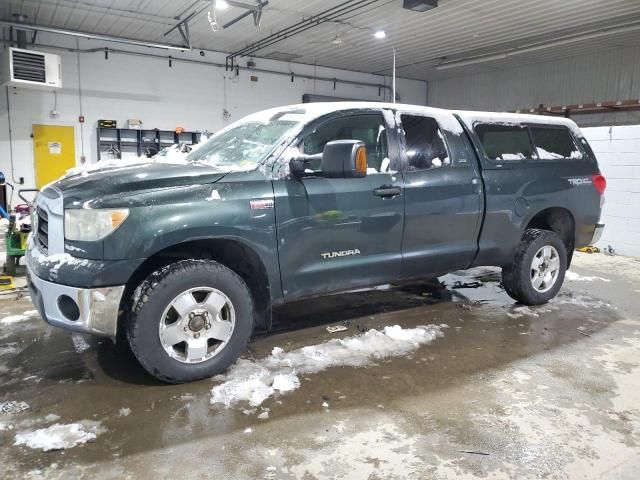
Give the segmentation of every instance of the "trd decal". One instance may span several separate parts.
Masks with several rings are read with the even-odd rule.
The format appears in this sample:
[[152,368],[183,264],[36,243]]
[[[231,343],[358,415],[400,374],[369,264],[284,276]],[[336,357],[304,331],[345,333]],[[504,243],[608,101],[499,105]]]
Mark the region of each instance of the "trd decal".
[[579,177],[577,178],[570,178],[566,180],[570,183],[570,184],[574,186],[590,185],[593,183],[592,182],[591,178],[587,177]]

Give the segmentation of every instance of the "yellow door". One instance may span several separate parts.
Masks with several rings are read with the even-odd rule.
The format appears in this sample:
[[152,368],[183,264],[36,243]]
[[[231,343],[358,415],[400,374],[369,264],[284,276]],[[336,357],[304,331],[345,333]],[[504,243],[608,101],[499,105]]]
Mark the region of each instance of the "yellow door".
[[36,188],[40,189],[45,185],[59,178],[69,169],[76,166],[75,157],[75,150],[74,127],[70,126],[46,125],[39,125],[33,124],[33,130],[34,152],[34,160]]

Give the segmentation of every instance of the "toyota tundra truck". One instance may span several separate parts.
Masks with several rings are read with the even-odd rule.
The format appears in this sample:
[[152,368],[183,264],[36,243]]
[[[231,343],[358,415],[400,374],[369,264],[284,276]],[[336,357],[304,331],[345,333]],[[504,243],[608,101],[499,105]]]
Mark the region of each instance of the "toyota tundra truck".
[[179,163],[145,162],[115,165],[68,175],[44,188],[37,197],[33,229],[26,253],[31,300],[48,324],[78,332],[126,339],[143,368],[163,382],[184,382],[220,374],[238,358],[254,332],[270,330],[272,307],[287,302],[359,288],[429,278],[476,266],[501,266],[503,288],[516,301],[526,305],[545,304],[558,293],[575,248],[590,245],[601,236],[600,215],[606,183],[590,147],[573,120],[546,116],[454,111],[416,106],[359,102],[297,105],[258,112],[224,128]]

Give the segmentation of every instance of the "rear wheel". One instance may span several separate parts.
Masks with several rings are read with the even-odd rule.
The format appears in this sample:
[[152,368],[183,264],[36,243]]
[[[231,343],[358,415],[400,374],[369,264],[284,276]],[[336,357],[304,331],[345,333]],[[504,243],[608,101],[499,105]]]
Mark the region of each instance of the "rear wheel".
[[171,383],[179,383],[209,377],[222,372],[237,359],[246,346],[253,329],[254,311],[253,300],[245,283],[235,272],[216,262],[188,260],[175,263],[150,275],[136,291],[132,314],[127,324],[127,336],[133,353],[147,371],[160,380]]
[[536,305],[545,303],[556,296],[563,283],[567,265],[567,250],[562,240],[555,232],[537,229],[527,229],[516,251],[512,264],[502,269],[502,283],[505,290],[512,298],[521,303],[528,305]]

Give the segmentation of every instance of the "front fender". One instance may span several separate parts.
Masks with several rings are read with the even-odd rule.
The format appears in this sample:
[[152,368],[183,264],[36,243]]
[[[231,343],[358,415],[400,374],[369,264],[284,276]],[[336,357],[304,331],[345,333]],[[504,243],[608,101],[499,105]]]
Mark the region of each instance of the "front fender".
[[266,208],[263,202],[260,209],[252,208],[252,201],[273,199],[273,192],[270,180],[250,181],[208,185],[191,189],[189,197],[173,198],[169,201],[131,208],[129,217],[118,230],[104,240],[104,260],[121,260],[137,258],[148,258],[170,247],[192,241],[214,239],[234,240],[249,248],[256,253],[263,263],[272,286],[279,286],[280,282],[274,208]]

